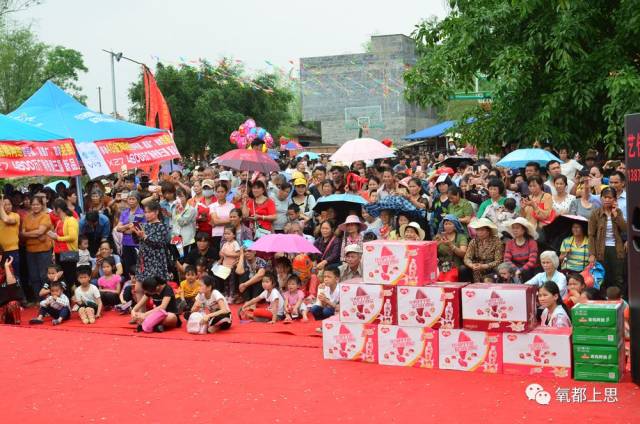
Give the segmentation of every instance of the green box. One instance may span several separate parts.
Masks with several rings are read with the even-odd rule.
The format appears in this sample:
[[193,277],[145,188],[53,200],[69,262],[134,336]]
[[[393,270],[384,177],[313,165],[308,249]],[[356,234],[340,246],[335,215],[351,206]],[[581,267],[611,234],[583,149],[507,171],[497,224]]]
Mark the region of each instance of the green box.
[[623,338],[623,328],[605,327],[573,327],[573,332],[572,336],[573,344],[580,345],[592,345],[616,347],[620,345]]
[[575,327],[614,327],[623,326],[623,304],[620,302],[595,301],[583,304],[578,304],[571,309],[572,319],[572,325]]
[[574,361],[586,364],[619,364],[620,349],[624,351],[624,346],[620,345],[616,347],[606,346],[584,345],[573,344],[573,353]]
[[617,382],[619,381],[623,373],[623,369],[620,365],[583,363],[574,363],[574,379],[581,381]]

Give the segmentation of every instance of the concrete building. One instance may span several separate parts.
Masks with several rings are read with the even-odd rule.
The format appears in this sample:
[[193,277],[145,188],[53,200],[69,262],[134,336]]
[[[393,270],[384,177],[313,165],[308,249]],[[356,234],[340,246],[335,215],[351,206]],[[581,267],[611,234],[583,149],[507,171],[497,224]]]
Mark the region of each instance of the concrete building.
[[396,143],[401,142],[401,137],[436,123],[436,115],[434,110],[425,110],[410,104],[404,98],[404,71],[416,62],[414,41],[402,34],[394,35],[371,36],[370,50],[366,53],[304,58],[300,60],[300,79],[303,121],[320,121],[321,127],[322,143],[341,144],[348,140],[358,137],[359,127],[365,127],[365,135],[379,140],[390,138]]

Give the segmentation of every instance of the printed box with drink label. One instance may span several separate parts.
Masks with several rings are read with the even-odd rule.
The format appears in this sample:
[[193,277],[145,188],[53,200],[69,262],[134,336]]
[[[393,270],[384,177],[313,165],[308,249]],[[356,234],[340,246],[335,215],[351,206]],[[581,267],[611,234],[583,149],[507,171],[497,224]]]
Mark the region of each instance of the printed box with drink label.
[[573,351],[574,361],[585,364],[589,363],[596,364],[618,364],[619,360],[620,350],[624,351],[624,345],[620,345],[616,347],[609,346],[583,345],[573,344]]
[[624,347],[621,347],[618,351],[617,361],[612,364],[602,363],[596,364],[592,363],[580,362],[578,357],[575,358],[574,367],[574,379],[582,381],[619,382],[624,373],[626,356]]
[[457,329],[445,330],[438,330],[439,336],[438,348],[439,350],[439,368],[452,370],[469,371],[489,373],[502,373],[502,334],[493,332],[475,331],[463,329]]
[[372,324],[367,324],[347,323],[341,322],[335,317],[322,321],[323,347],[323,353],[324,359],[345,360],[373,363],[377,363],[377,326]]
[[373,284],[385,284],[404,286],[422,286],[436,282],[437,276],[437,243],[430,241],[421,242],[376,240],[364,243],[362,260],[363,266],[363,278],[366,283]]
[[378,359],[380,364],[385,365],[390,365],[423,368],[437,368],[438,364],[438,335],[437,331],[430,328],[422,327],[404,327],[392,325],[378,325]]
[[410,326],[440,328],[461,328],[462,324],[461,315],[461,289],[469,283],[438,283],[423,287],[397,287],[398,311],[398,324],[404,326]]
[[605,301],[591,301],[587,303],[577,305],[571,309],[572,323],[574,327],[615,327],[622,326],[624,322],[623,315],[624,309],[621,302]]
[[617,327],[581,327],[577,326],[573,328],[573,344],[586,345],[609,346],[615,347],[619,345],[623,339],[623,327],[615,328]]
[[529,285],[519,285],[480,283],[475,283],[462,288],[462,308],[463,328],[473,330],[511,332],[523,332],[532,330],[537,325],[536,316],[536,287]]
[[564,378],[570,378],[572,361],[571,352],[571,328],[539,327],[528,333],[503,333],[503,374],[535,375]]
[[388,285],[376,285],[352,283],[340,283],[338,288],[340,299],[340,321],[344,322],[359,323],[388,324],[397,324],[397,309],[396,287]]

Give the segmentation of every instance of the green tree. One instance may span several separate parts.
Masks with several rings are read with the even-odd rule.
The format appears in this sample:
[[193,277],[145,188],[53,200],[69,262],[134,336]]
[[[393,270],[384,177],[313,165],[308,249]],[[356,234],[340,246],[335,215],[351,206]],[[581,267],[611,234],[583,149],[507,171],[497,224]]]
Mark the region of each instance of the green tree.
[[85,97],[81,95],[80,88],[77,84],[79,73],[87,71],[80,52],[60,46],[49,46],[39,41],[29,29],[13,29],[0,33],[0,112],[5,114],[11,112],[30,96],[46,81],[50,79],[68,91],[81,101],[85,101]]
[[484,73],[493,86],[490,113],[478,106],[466,115],[478,118],[476,123],[460,127],[463,139],[477,145],[482,151],[495,151],[509,142],[528,145],[537,140],[581,150],[591,147],[603,148],[610,154],[622,152],[623,115],[640,110],[639,44],[635,41],[640,35],[640,9],[634,0],[607,1],[603,0],[449,0],[450,14],[441,21],[430,20],[421,22],[414,31],[418,57],[416,65],[405,74],[408,100],[424,106],[431,105],[443,107],[460,88],[473,91],[473,76]]
[[[242,67],[225,59],[216,65],[204,62],[199,67],[185,66],[174,67],[158,64],[154,76],[169,106],[174,128],[176,145],[184,156],[200,156],[207,145],[211,152],[218,154],[234,147],[229,141],[229,134],[249,117],[254,118],[258,125],[268,130],[276,140],[280,127],[290,121],[290,110],[289,105],[293,97],[289,88],[274,74],[264,74],[251,77],[245,75]],[[130,87],[129,94],[132,104],[130,111],[131,117],[142,124],[145,120],[145,105],[144,88],[141,79]]]

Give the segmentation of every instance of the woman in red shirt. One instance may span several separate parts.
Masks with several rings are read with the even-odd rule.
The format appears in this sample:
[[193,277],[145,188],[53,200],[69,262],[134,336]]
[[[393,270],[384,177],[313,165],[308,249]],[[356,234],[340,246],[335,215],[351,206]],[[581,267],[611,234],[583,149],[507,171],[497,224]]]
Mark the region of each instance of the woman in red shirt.
[[258,180],[251,184],[251,190],[249,195],[244,195],[242,205],[243,215],[247,216],[247,219],[252,220],[265,230],[272,231],[272,225],[277,216],[275,202],[266,195],[267,191],[264,182],[260,180]]
[[210,215],[209,206],[217,201],[214,193],[214,180],[207,179],[201,183],[198,181],[194,182],[193,186],[194,196],[189,201],[191,205],[195,208],[197,213],[196,220],[197,231],[207,233],[210,237],[212,234],[212,226],[210,220]]

